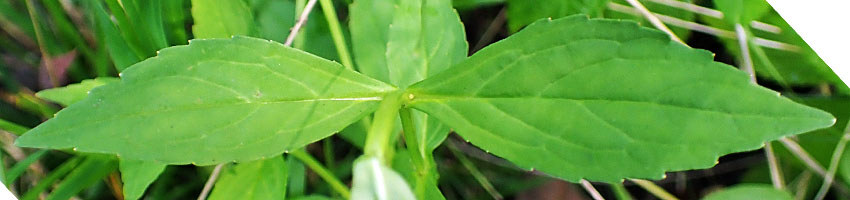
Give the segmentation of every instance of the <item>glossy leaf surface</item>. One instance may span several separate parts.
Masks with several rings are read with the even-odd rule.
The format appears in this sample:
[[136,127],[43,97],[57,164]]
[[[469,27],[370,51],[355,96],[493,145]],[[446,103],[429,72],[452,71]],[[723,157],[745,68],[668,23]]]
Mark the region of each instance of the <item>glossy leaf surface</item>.
[[221,178],[217,181],[213,190],[209,198],[211,200],[230,200],[235,199],[250,200],[255,199],[259,200],[274,199],[284,199],[286,194],[287,180],[287,172],[286,163],[282,157],[278,156],[263,160],[260,160],[237,164],[233,167],[222,171]]
[[189,164],[206,165],[234,161],[247,161],[279,155],[287,150],[295,149],[330,135],[373,111],[384,94],[395,88],[345,69],[340,65],[274,42],[244,37],[238,37],[231,39],[193,40],[190,45],[173,47],[161,50],[160,55],[137,64],[124,71],[121,82],[100,87],[93,90],[88,98],[61,111],[54,117],[16,140],[18,146],[60,149],[74,148],[79,151],[117,154],[124,159],[156,161],[166,164]]
[[578,16],[553,20],[541,20],[518,33],[486,48],[446,71],[414,85],[408,89],[409,105],[436,117],[474,144],[525,168],[532,168],[573,182],[583,178],[600,181],[618,181],[624,178],[661,178],[666,171],[712,167],[720,155],[760,148],[763,142],[832,125],[835,119],[828,113],[795,103],[767,89],[750,83],[745,73],[727,65],[713,62],[711,52],[692,49],[671,41],[662,32],[640,27],[636,23],[611,20],[589,20],[585,17]]

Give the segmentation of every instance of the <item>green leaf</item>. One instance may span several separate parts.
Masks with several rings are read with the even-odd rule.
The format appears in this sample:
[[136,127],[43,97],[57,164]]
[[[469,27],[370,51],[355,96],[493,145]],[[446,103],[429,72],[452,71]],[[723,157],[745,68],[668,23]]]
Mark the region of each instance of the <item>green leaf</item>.
[[708,194],[703,200],[793,200],[794,198],[786,191],[776,189],[770,185],[764,184],[738,184],[733,187]]
[[758,19],[763,15],[770,11],[770,7],[768,3],[764,0],[713,0],[714,5],[718,10],[723,12],[724,18],[728,23],[735,24],[739,23],[743,25],[748,26],[751,21]]
[[387,50],[382,55],[386,55],[387,65],[382,69],[374,69],[387,71],[388,77],[383,77],[376,73],[369,73],[374,70],[363,71],[364,73],[377,79],[405,88],[410,85],[447,69],[452,65],[466,58],[467,46],[463,27],[458,16],[452,7],[450,0],[409,0],[398,2],[393,13],[393,21],[388,28],[387,43],[378,45],[386,46]]
[[288,178],[287,188],[287,192],[290,197],[304,195],[306,188],[307,183],[306,176],[306,168],[303,163],[293,156],[287,156],[286,159],[286,167],[288,170],[287,174]]
[[387,53],[387,44],[389,40],[389,27],[393,20],[393,14],[395,5],[398,0],[357,0],[350,5],[350,13],[351,19],[349,24],[351,31],[353,54],[359,71],[364,74],[385,82],[390,82],[387,61],[386,57]]
[[222,172],[221,178],[217,181],[213,190],[209,198],[211,200],[221,199],[225,200],[240,199],[246,200],[255,199],[263,200],[268,199],[282,199],[286,196],[287,178],[287,172],[286,163],[281,156],[268,159],[236,164],[237,165]]
[[88,94],[88,92],[94,88],[107,84],[111,83],[115,83],[121,81],[117,78],[109,77],[99,77],[99,78],[84,80],[79,83],[66,86],[65,87],[55,88],[40,91],[34,95],[38,96],[37,97],[58,103],[61,105],[66,107],[79,101],[84,99]]
[[157,162],[149,161],[143,161],[119,159],[119,167],[123,184],[123,188],[124,198],[133,200],[138,199],[144,194],[147,188],[165,169],[166,165]]
[[90,155],[63,179],[50,194],[47,198],[49,200],[62,200],[69,199],[80,192],[84,189],[89,187],[100,181],[110,173],[114,171],[118,166],[113,157],[101,155]]
[[355,161],[354,170],[352,192],[351,200],[414,200],[415,198],[413,193],[408,185],[400,175],[391,169],[383,165],[379,159],[374,157],[363,157]]
[[[405,88],[411,84],[443,71],[453,65],[465,59],[468,50],[463,27],[457,14],[452,7],[449,0],[413,0],[409,1],[361,1],[355,2],[352,6],[352,19],[351,24],[354,43],[355,53],[361,72],[374,78]],[[446,136],[449,131],[448,127],[418,111],[413,113],[415,126],[418,134],[422,152],[429,152],[438,146]]]
[[516,32],[539,19],[548,18],[554,19],[576,14],[584,14],[593,17],[601,17],[606,5],[611,0],[507,0],[507,11],[506,16],[508,21],[507,24],[510,32]]
[[229,38],[235,35],[252,36],[256,33],[252,11],[245,1],[241,0],[191,0],[192,6],[191,11],[194,21],[192,28],[195,38]]
[[526,168],[531,168],[571,181],[582,179],[613,182],[626,178],[661,178],[666,171],[712,167],[720,155],[760,148],[763,142],[832,125],[835,120],[829,113],[794,103],[772,91],[749,82],[746,74],[732,67],[712,61],[712,54],[702,50],[694,50],[672,41],[662,32],[640,27],[635,23],[615,20],[589,20],[585,17],[578,16],[552,20],[541,20],[510,37],[486,48],[454,67],[408,88],[409,105],[435,116],[473,144]]
[[187,164],[208,165],[233,161],[249,161],[278,155],[287,150],[295,149],[328,136],[375,110],[383,95],[396,89],[385,84],[345,69],[340,65],[274,42],[246,37],[236,37],[232,39],[193,40],[189,45],[163,49],[157,57],[146,60],[123,71],[121,82],[110,84],[94,89],[87,98],[57,113],[55,117],[18,138],[15,144],[26,147],[61,149],[73,148],[83,152],[113,153],[130,160],[158,161],[164,164]]
[[252,6],[255,14],[255,20],[259,34],[264,38],[273,40],[279,42],[284,42],[296,20],[295,11],[295,6],[294,1],[288,0],[263,0],[261,1],[254,1]]

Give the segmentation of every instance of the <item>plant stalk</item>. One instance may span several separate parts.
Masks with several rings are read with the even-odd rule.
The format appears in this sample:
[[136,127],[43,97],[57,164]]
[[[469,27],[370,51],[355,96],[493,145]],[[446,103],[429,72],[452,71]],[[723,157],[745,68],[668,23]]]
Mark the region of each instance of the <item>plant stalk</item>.
[[623,183],[619,183],[613,184],[609,184],[618,200],[630,200],[634,199],[632,197],[627,190],[623,185]]
[[224,165],[225,164],[220,164],[216,165],[209,178],[205,184],[199,196],[198,195],[198,200],[206,200],[206,199],[214,185],[216,181],[219,176]]
[[643,16],[645,18],[658,29],[668,34],[672,40],[673,40],[686,45],[684,41],[677,37],[659,18],[654,15],[645,7],[641,3],[636,0],[626,0],[630,5],[638,10]]
[[373,156],[378,158],[385,164],[390,163],[391,156],[389,152],[391,139],[393,128],[398,118],[398,112],[402,105],[401,92],[399,91],[388,93],[384,98],[375,113],[373,121],[368,133],[365,144],[364,151],[364,156]]
[[299,160],[307,166],[324,180],[338,193],[345,199],[350,199],[351,193],[346,185],[341,181],[336,176],[310,155],[302,150],[298,150],[288,153],[293,156]]
[[814,199],[818,200],[822,200],[826,195],[828,191],[834,180],[839,163],[844,152],[847,144],[850,139],[850,132],[845,130],[845,132],[840,140],[836,146],[831,159],[829,168],[827,170],[823,183]]
[[426,152],[427,150],[421,144],[422,141],[418,141],[417,133],[412,118],[412,114],[410,108],[403,108],[398,111],[401,119],[406,146],[412,160],[415,171],[414,176],[416,180],[415,191],[417,199],[425,199],[425,186],[432,170],[432,159],[431,152]]
[[[734,32],[700,24],[694,22],[688,21],[665,15],[654,13],[655,16],[665,23],[670,25],[695,31],[719,37],[732,39],[736,37]],[[802,51],[799,46],[766,39],[762,38],[754,37],[752,42],[757,45],[769,48],[786,51],[795,52]],[[630,15],[641,16],[641,13],[631,7],[611,2],[606,5],[610,10]]]
[[582,179],[581,178],[580,183],[585,190],[589,193],[594,200],[605,200],[603,196],[598,192],[590,182],[584,179]]
[[347,46],[345,40],[333,3],[331,0],[320,0],[321,7],[324,14],[334,43],[342,65],[348,69],[354,71],[354,66]]
[[307,2],[306,7],[305,7],[296,23],[292,28],[284,43],[284,46],[289,46],[291,47],[293,42],[297,35],[308,19],[310,13],[315,5],[317,1],[318,0],[311,0]]

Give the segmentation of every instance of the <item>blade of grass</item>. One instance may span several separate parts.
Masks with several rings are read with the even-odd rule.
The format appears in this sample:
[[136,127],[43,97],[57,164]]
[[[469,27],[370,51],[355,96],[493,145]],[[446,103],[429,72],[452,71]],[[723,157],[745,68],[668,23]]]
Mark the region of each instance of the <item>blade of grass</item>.
[[6,172],[6,176],[5,183],[12,183],[16,181],[32,164],[36,162],[44,156],[50,150],[42,149],[31,154],[24,159],[14,165]]
[[822,200],[826,195],[835,178],[837,167],[838,169],[839,162],[845,150],[847,144],[850,139],[850,131],[845,130],[845,132],[840,140],[836,146],[831,158],[830,164],[824,177],[823,183],[814,199],[818,200]]
[[139,38],[137,31],[133,24],[132,24],[118,0],[105,0],[106,3],[112,15],[111,16],[115,18],[117,22],[121,32],[124,39],[127,43],[131,50],[138,56],[140,60],[148,57],[153,56],[153,52],[146,52],[144,48],[138,44],[136,39]]
[[[79,28],[75,27],[65,14],[64,10],[57,0],[44,0],[42,1],[49,14],[61,40],[66,41],[70,41],[78,52],[79,52],[87,59],[92,61],[97,60],[93,49],[89,47],[80,33]],[[108,76],[108,70],[107,66],[100,66],[96,65],[94,66],[95,75],[100,76]]]
[[92,17],[98,33],[101,35],[102,42],[106,49],[115,67],[119,73],[131,65],[140,61],[140,56],[134,52],[131,46],[120,34],[121,34],[118,29],[113,23],[103,6],[99,1],[84,1],[86,4],[89,16]]
[[59,87],[58,77],[55,77],[56,73],[53,68],[53,63],[47,50],[43,31],[39,24],[39,20],[33,0],[26,0],[26,6],[32,23],[34,28],[35,34],[42,60],[46,66],[48,76],[53,87]]
[[51,192],[47,199],[49,200],[70,199],[84,189],[89,187],[97,183],[102,180],[118,168],[117,158],[101,155],[92,155],[87,157],[84,161],[66,176],[64,178]]
[[57,181],[68,173],[75,168],[78,164],[84,160],[83,156],[76,156],[66,161],[49,173],[45,178],[40,180],[39,183],[22,195],[21,200],[32,200],[37,199],[39,195],[46,190],[51,186]]
[[29,130],[29,128],[17,124],[12,122],[7,121],[3,119],[0,119],[0,129],[1,129],[19,136]]

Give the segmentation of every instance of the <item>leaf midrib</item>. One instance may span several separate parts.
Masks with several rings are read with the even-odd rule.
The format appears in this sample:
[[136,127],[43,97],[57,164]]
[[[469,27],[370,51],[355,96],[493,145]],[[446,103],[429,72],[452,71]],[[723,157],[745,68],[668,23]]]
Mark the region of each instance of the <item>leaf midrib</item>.
[[414,105],[420,102],[433,102],[443,104],[448,101],[458,100],[465,101],[483,101],[490,103],[489,101],[506,100],[519,100],[523,99],[528,100],[542,100],[565,101],[572,101],[580,103],[595,101],[611,102],[618,103],[626,103],[649,104],[655,106],[669,107],[706,112],[726,115],[732,117],[752,117],[767,118],[790,119],[818,119],[818,117],[810,116],[805,116],[805,117],[796,115],[790,116],[780,116],[752,113],[732,113],[728,111],[708,109],[699,107],[650,101],[646,101],[626,99],[580,98],[567,98],[536,96],[497,97],[480,97],[472,96],[450,95],[441,95],[419,94],[410,93],[416,96],[414,100],[409,101],[409,105],[416,106]]

